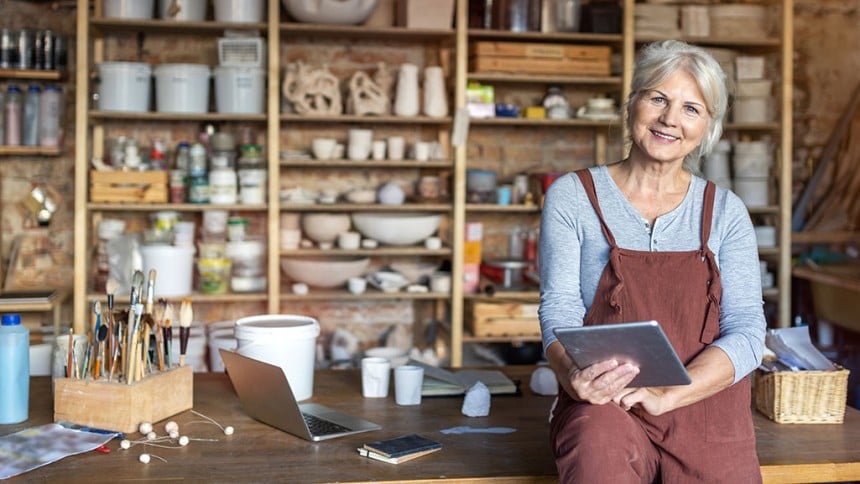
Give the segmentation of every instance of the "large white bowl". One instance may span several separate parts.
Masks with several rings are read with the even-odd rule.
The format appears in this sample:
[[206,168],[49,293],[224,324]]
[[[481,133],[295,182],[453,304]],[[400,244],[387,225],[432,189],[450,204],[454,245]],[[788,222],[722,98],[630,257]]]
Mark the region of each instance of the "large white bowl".
[[348,214],[326,213],[307,213],[302,215],[301,223],[303,234],[308,238],[318,243],[325,242],[334,242],[339,234],[348,231],[351,225],[350,218]]
[[350,257],[346,258],[281,258],[281,270],[294,282],[301,282],[313,287],[324,288],[335,288],[344,286],[349,278],[361,276],[369,265],[370,259],[366,257]]
[[435,233],[438,229],[441,222],[441,214],[415,213],[391,213],[357,212],[352,214],[352,221],[355,229],[368,238],[374,239],[384,245],[405,246],[417,244]]
[[282,0],[283,5],[289,14],[296,20],[301,22],[331,24],[356,24],[363,23],[373,12],[377,4],[377,0]]

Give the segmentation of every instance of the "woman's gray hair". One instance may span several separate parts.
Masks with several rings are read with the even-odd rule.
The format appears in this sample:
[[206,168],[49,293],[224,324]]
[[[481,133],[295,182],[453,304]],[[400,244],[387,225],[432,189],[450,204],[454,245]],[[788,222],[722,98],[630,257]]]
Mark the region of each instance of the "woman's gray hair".
[[642,48],[636,58],[627,106],[627,116],[628,132],[632,132],[632,108],[641,96],[663,83],[677,71],[684,70],[691,74],[695,80],[703,96],[709,116],[709,128],[699,147],[691,152],[684,160],[684,168],[694,173],[698,173],[701,159],[708,156],[721,137],[723,129],[722,123],[728,107],[728,91],[725,72],[715,58],[703,49],[680,41],[668,40],[651,43]]

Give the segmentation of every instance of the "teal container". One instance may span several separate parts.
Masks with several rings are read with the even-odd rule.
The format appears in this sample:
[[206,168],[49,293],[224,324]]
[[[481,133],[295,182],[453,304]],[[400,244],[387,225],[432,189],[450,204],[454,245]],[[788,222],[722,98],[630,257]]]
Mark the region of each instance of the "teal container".
[[0,323],[0,424],[13,424],[28,420],[29,383],[30,379],[29,370],[29,330],[21,324],[20,314],[4,314]]

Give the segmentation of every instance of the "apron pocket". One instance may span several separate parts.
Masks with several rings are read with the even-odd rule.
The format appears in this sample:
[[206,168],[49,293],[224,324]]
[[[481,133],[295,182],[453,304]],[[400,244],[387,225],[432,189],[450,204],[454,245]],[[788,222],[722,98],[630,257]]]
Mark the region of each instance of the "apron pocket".
[[703,401],[705,409],[706,441],[715,443],[726,442],[738,442],[754,438],[754,431],[751,416],[751,402],[749,378],[748,377]]

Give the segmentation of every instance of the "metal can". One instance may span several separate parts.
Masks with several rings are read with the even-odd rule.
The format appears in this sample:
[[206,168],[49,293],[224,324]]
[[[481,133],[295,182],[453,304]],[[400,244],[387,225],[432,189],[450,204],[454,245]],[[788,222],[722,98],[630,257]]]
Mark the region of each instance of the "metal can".
[[39,34],[42,38],[41,48],[43,61],[41,69],[46,70],[52,70],[56,69],[54,56],[55,48],[55,38],[54,33],[50,30],[45,30]]
[[60,71],[64,71],[68,64],[67,42],[65,36],[59,35],[54,35],[54,69]]
[[17,44],[17,51],[18,61],[16,67],[20,69],[34,69],[34,44],[35,32],[28,30],[21,30],[18,35]]
[[16,67],[17,55],[17,48],[15,36],[15,32],[6,28],[0,29],[0,68],[9,69]]

